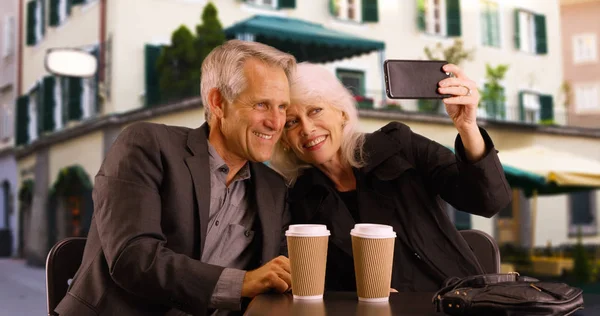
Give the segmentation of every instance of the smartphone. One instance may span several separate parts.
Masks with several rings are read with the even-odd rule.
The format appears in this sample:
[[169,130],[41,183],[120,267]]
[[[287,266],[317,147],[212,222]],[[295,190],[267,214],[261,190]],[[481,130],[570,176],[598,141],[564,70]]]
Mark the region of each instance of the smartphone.
[[393,60],[389,59],[384,62],[384,71],[386,90],[387,96],[392,99],[441,99],[451,96],[438,93],[439,81],[444,79],[450,77],[450,74],[443,71],[442,66],[448,63],[444,61],[418,60]]

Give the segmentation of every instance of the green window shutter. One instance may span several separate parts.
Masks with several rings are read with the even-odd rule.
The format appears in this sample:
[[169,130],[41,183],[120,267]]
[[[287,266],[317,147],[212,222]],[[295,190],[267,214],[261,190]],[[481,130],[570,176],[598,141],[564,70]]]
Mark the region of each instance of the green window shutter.
[[362,0],[362,21],[365,22],[378,22],[378,0]]
[[49,25],[54,26],[58,26],[60,23],[60,15],[59,10],[60,4],[60,0],[50,0],[50,16]]
[[446,4],[447,24],[447,36],[453,37],[461,36],[461,25],[460,4],[460,0],[447,0]]
[[514,12],[514,44],[516,49],[519,50],[520,48],[520,31],[519,18],[520,10],[516,9]]
[[540,119],[542,122],[546,121],[546,122],[555,120],[554,119],[553,103],[553,99],[552,95],[540,95],[540,104],[541,110],[540,115]]
[[490,29],[489,31],[490,26],[489,15],[489,8],[485,5],[480,13],[481,24],[482,44],[485,45],[489,45],[489,37]]
[[16,138],[15,140],[17,145],[22,145],[28,143],[29,139],[28,127],[29,123],[29,95],[25,95],[18,98],[17,101],[16,119],[15,130]]
[[485,82],[484,87],[483,95],[486,96],[484,102],[486,113],[488,117],[495,117],[496,111],[496,102],[489,97],[490,91],[490,86],[487,82],[486,84]]
[[67,16],[70,16],[71,15],[72,7],[73,5],[72,0],[64,0],[68,3],[66,3],[67,9]]
[[281,9],[294,9],[296,6],[296,1],[294,0],[279,0],[278,3],[278,8]]
[[43,84],[42,88],[43,92],[43,131],[50,132],[54,130],[56,125],[54,121],[54,113],[56,104],[55,99],[55,86],[56,80],[53,76],[48,76],[43,79]]
[[519,119],[522,123],[523,122],[525,121],[525,117],[524,98],[524,92],[520,91],[518,95],[519,99]]
[[145,84],[146,106],[149,107],[155,105],[157,105],[160,101],[159,76],[156,65],[162,49],[162,46],[146,45],[145,48]]
[[548,52],[547,43],[546,20],[545,15],[535,15],[535,26],[536,46],[536,50],[537,54],[545,54]]
[[61,115],[62,125],[64,126],[69,119],[68,112],[69,114],[69,93],[68,95],[69,89],[69,77],[58,77],[59,79],[59,83],[61,86]]
[[36,21],[36,11],[37,1],[33,0],[27,3],[27,43],[28,46],[32,46],[36,44],[36,33],[35,29]]
[[490,11],[491,18],[490,20],[491,24],[490,28],[491,30],[490,35],[491,33],[491,41],[492,41],[491,45],[495,47],[500,47],[500,23],[499,12],[497,8],[497,7]]
[[86,0],[71,0],[72,4],[73,5],[77,5],[86,3]]
[[80,120],[82,117],[82,106],[81,102],[82,90],[82,78],[70,77],[68,79],[68,93],[69,97],[68,104],[68,120]]
[[44,102],[43,85],[43,81],[38,83],[35,88],[37,100],[36,101],[36,119],[37,131],[38,139],[44,132]]
[[[42,38],[45,34],[46,28],[46,12],[45,8],[46,0],[40,0],[42,1],[38,1],[38,5],[41,6],[41,22],[40,20],[41,26],[41,30]],[[39,40],[41,40],[40,38]]]
[[425,0],[417,0],[417,26],[420,31],[425,31],[426,29],[425,5]]
[[[100,104],[99,83],[99,75],[100,71],[97,71],[94,77],[94,86],[91,88],[94,89],[94,98],[93,102],[95,102],[94,106],[95,112],[94,114],[99,114],[101,110],[100,108]],[[99,48],[97,45],[92,51],[91,53],[95,56],[98,61],[100,60],[99,52]]]
[[500,115],[499,115],[502,119],[506,119],[506,106],[505,102],[506,98],[505,89],[504,87],[501,87],[500,95],[501,95],[497,109],[498,110]]

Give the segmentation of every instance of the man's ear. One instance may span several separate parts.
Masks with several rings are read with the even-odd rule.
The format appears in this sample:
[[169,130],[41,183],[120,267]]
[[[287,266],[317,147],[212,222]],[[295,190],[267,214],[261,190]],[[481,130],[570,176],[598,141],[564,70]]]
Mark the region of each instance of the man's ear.
[[209,91],[208,98],[208,106],[210,107],[210,111],[211,115],[217,118],[223,118],[224,114],[225,101],[220,92],[217,88],[213,88]]

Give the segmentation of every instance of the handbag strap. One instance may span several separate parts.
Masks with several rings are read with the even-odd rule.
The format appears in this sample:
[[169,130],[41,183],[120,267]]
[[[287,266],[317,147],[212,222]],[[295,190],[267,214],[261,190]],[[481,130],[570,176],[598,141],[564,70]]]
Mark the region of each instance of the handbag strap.
[[441,298],[444,294],[457,288],[470,287],[482,287],[493,284],[508,282],[537,282],[540,280],[525,276],[520,276],[517,272],[510,273],[488,274],[465,277],[466,278],[451,277],[446,280],[443,287],[438,291],[437,291],[432,299],[432,303],[434,303]]

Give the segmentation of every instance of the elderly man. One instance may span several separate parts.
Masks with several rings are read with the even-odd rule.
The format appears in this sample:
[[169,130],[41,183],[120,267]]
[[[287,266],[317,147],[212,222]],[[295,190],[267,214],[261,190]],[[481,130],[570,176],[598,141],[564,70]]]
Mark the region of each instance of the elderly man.
[[250,298],[269,290],[283,292],[291,286],[290,268],[285,249],[284,230],[289,221],[286,203],[286,187],[282,178],[262,163],[270,159],[273,149],[282,132],[289,99],[289,77],[295,67],[295,58],[263,44],[233,40],[213,50],[203,63],[201,89],[207,123],[195,129],[147,123],[137,123],[125,129],[114,143],[96,177],[93,195],[95,210],[82,263],[66,296],[55,310],[61,315],[172,315],[184,314],[202,315],[241,310],[242,298]]

